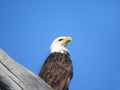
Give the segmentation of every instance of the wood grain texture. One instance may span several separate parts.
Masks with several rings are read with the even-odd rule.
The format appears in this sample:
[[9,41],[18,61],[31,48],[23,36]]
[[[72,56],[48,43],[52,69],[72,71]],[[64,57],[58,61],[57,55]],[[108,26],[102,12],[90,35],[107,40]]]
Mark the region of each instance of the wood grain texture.
[[31,71],[27,70],[27,69],[16,62],[3,51],[0,48],[0,90],[52,90],[52,88],[47,84],[38,76],[32,73]]

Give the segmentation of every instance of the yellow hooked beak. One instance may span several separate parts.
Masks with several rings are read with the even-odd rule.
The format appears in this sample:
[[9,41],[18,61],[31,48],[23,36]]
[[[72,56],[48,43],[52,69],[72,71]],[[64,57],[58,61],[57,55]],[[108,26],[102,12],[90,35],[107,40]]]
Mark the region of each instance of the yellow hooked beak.
[[66,44],[71,41],[72,41],[72,38],[68,36],[62,40],[62,43]]

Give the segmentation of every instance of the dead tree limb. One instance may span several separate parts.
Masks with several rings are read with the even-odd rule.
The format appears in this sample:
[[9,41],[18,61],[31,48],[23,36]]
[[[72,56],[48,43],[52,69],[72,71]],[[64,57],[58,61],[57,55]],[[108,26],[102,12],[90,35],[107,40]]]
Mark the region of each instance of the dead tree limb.
[[28,70],[24,67],[19,64],[10,57],[4,52],[0,49],[0,90],[52,90],[52,88],[41,79],[41,78],[34,74],[30,71]]

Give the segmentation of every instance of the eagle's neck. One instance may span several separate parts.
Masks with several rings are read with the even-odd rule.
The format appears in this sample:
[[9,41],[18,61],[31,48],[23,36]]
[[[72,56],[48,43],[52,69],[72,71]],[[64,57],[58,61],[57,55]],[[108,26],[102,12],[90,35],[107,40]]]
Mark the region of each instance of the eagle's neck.
[[67,48],[65,46],[55,45],[53,46],[51,46],[50,51],[51,49],[51,53],[57,52],[64,53],[68,52]]

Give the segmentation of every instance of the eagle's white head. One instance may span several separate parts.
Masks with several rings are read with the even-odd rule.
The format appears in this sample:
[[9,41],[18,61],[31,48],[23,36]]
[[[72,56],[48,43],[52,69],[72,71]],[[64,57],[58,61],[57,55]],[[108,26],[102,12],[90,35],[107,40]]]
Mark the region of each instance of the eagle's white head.
[[66,50],[68,53],[67,47],[66,47],[68,42],[72,41],[72,38],[68,36],[61,36],[63,37],[59,37],[55,39],[51,45],[50,49],[52,54],[54,52],[59,52],[64,53]]

